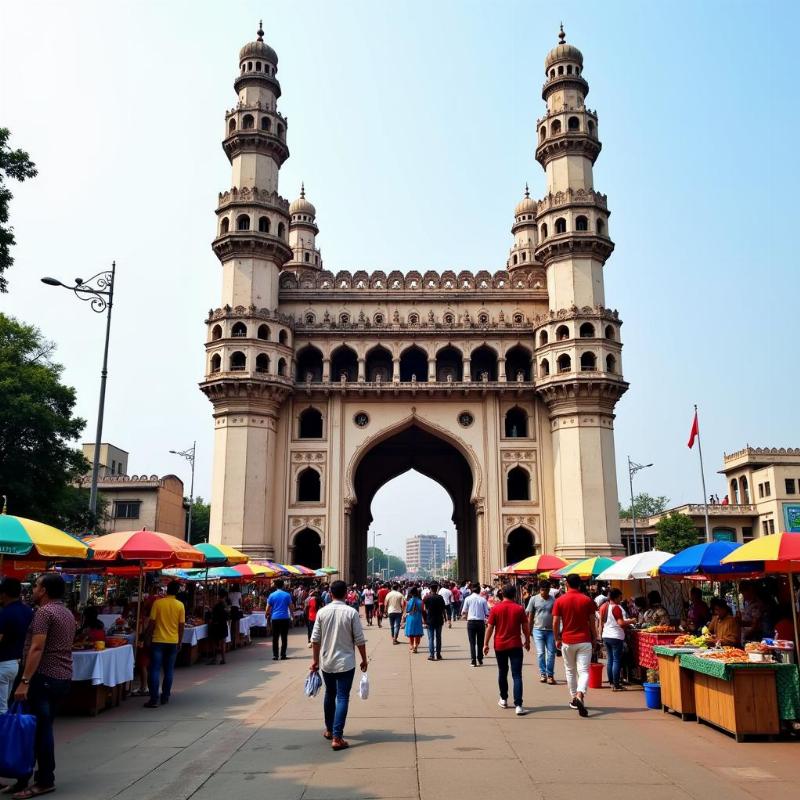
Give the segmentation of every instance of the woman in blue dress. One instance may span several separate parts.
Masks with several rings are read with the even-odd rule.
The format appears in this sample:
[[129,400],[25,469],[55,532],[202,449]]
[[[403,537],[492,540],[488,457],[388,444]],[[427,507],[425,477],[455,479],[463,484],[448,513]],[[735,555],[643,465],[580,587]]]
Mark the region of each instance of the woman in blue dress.
[[406,607],[405,635],[409,640],[410,652],[417,653],[421,638],[423,633],[422,616],[422,605],[419,595],[419,591],[417,587],[411,587],[409,594],[409,598]]

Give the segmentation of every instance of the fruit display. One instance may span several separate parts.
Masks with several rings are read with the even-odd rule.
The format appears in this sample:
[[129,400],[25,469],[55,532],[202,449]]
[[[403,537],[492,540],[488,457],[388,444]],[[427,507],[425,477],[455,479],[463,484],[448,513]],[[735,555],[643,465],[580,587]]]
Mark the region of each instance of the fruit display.
[[664,634],[677,632],[674,626],[666,625],[653,625],[647,627],[642,630],[647,633],[653,633],[657,634],[660,633]]
[[121,637],[115,637],[111,636],[106,638],[106,647],[110,648],[114,648],[122,646],[128,643],[128,639]]
[[751,653],[769,654],[772,650],[768,646],[760,642],[747,642],[744,648],[746,652]]
[[717,661],[728,664],[737,663],[749,663],[750,660],[747,653],[743,649],[732,647],[724,647],[709,650],[701,654],[696,654],[700,657]]
[[673,644],[679,647],[684,647],[707,648],[711,640],[708,638],[701,635],[696,636],[689,634],[683,634],[676,638]]
[[82,637],[76,637],[73,643],[73,651],[79,651],[90,650],[94,649],[94,642],[85,637],[81,636]]

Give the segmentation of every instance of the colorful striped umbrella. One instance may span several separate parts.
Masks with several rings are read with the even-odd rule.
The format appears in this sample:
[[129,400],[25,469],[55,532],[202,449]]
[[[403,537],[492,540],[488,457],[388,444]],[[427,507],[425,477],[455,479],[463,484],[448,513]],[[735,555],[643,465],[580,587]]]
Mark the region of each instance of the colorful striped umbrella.
[[45,558],[72,558],[87,559],[91,554],[89,546],[75,536],[43,523],[20,517],[0,513],[0,559],[4,556],[22,557],[31,556]]
[[295,569],[300,570],[301,574],[305,576],[312,577],[316,575],[315,570],[306,567],[302,565],[292,565]]
[[615,559],[606,557],[597,557],[595,556],[573,562],[550,574],[554,577],[561,578],[571,574],[575,574],[581,577],[595,577],[616,563]]
[[201,543],[194,546],[205,555],[206,563],[210,566],[232,566],[238,564],[247,563],[250,559],[246,554],[230,546],[222,544]]
[[338,574],[338,569],[330,566],[325,566],[316,572],[320,572],[326,575]]
[[763,562],[764,572],[779,573],[793,573],[800,572],[800,534],[783,532],[759,537],[743,545],[721,559],[721,564],[731,564],[756,561]]
[[239,579],[272,578],[276,577],[281,574],[279,571],[265,565],[252,562],[246,564],[240,564],[230,568],[239,575]]
[[557,556],[546,554],[537,555],[531,556],[507,567],[501,571],[504,574],[535,574],[543,572],[547,572],[559,569],[567,565],[566,561]]
[[106,561],[118,560],[129,561],[158,561],[164,566],[178,566],[182,564],[201,564],[205,562],[204,554],[188,543],[171,535],[142,529],[138,531],[118,532],[97,537],[91,540],[90,545],[94,553],[94,559]]
[[759,572],[760,563],[754,561],[731,564],[721,564],[722,559],[741,547],[740,543],[724,541],[711,541],[688,547],[660,565],[657,570],[657,574],[682,577],[693,576],[730,576]]

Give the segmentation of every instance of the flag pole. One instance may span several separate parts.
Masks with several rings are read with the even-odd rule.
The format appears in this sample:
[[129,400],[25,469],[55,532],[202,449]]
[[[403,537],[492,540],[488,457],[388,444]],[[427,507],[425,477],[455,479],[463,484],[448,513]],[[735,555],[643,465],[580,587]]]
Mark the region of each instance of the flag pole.
[[[705,481],[701,439],[700,430],[698,420],[697,434],[698,450],[700,465],[701,479],[704,503],[705,532],[707,542],[711,542],[709,521],[708,498]],[[694,405],[696,419],[698,412],[697,405]]]

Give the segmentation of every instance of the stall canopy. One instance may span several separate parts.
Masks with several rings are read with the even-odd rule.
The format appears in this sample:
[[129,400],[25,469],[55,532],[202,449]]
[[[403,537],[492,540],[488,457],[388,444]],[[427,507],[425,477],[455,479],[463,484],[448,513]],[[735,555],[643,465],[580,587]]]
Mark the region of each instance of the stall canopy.
[[560,568],[566,566],[567,562],[559,557],[549,554],[533,555],[514,564],[509,565],[500,571],[500,574],[528,575],[554,571]]
[[612,566],[616,563],[614,559],[606,557],[590,557],[569,564],[552,573],[552,577],[561,578],[571,574],[577,575],[583,578],[592,578],[596,577],[605,570]]
[[205,564],[210,567],[221,566],[231,566],[246,563],[250,560],[246,554],[230,546],[221,544],[201,543],[194,546],[205,555]]
[[70,558],[87,559],[91,554],[90,547],[77,537],[49,525],[22,517],[0,514],[0,560],[5,556],[17,558],[24,557],[30,559],[37,557],[44,559],[59,559]]
[[682,577],[699,576],[713,577],[733,576],[758,572],[761,562],[754,561],[725,564],[721,563],[722,559],[742,546],[736,542],[714,541],[698,544],[687,548],[661,564],[658,568],[658,574],[662,575]]
[[598,574],[597,578],[602,581],[647,579],[651,576],[651,571],[670,559],[673,558],[673,554],[662,551],[654,550],[645,552],[633,554],[615,562]]

